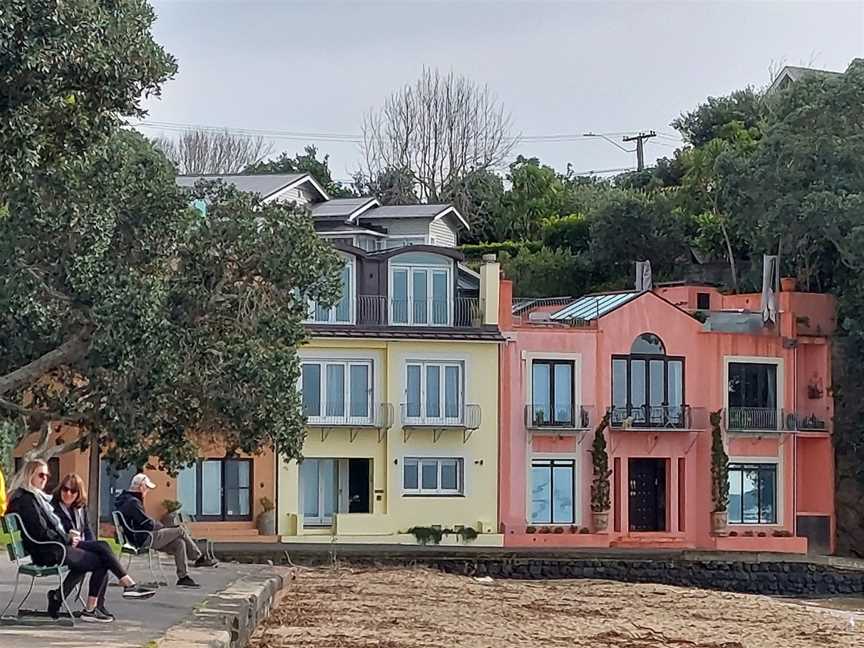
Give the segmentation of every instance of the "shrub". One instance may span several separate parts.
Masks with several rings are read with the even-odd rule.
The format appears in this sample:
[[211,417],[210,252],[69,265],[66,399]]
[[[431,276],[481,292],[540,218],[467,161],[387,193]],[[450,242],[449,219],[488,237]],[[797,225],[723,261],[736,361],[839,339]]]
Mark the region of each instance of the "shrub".
[[586,527],[583,527],[579,529],[579,534],[588,534],[590,533],[590,529]]
[[728,464],[729,459],[723,444],[721,428],[721,410],[710,413],[710,420],[712,429],[711,467],[713,512],[718,513],[727,511],[729,493]]
[[553,531],[554,534],[563,534],[565,531],[566,530],[562,527],[555,527]]
[[532,526],[527,526],[526,529],[526,533],[529,534],[535,534],[537,530],[536,527]]
[[612,472],[609,468],[605,437],[604,433],[609,423],[609,412],[603,418],[595,431],[591,452],[593,468],[593,478],[591,486],[591,510],[596,513],[607,512],[611,507],[611,492],[610,477]]
[[162,501],[162,505],[168,514],[174,513],[181,509],[182,505],[179,501],[167,499]]

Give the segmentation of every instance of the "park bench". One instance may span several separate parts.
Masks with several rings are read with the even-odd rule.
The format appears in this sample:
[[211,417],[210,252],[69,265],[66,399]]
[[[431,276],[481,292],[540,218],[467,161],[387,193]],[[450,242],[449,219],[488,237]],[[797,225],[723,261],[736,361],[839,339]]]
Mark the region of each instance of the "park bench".
[[[149,570],[155,586],[167,586],[168,584],[157,550],[153,548],[154,536],[153,532],[140,529],[133,529],[127,522],[122,514],[116,510],[112,514],[115,530],[115,539],[120,548],[121,555],[128,556],[126,568],[128,573],[131,564],[132,556],[147,555]],[[127,539],[127,533],[144,533],[148,538],[142,546],[138,547]],[[153,567],[154,557],[162,579],[157,577]]]
[[[65,562],[66,547],[63,543],[52,541],[38,541],[31,537],[22,523],[20,516],[15,513],[9,513],[2,518],[2,526],[4,531],[9,537],[9,541],[6,546],[10,559],[16,564],[16,578],[12,596],[0,615],[0,620],[7,623],[12,620],[16,623],[19,617],[24,615],[22,608],[32,592],[35,581],[39,578],[56,577],[60,593],[63,591],[63,584],[69,572],[69,568],[61,563]],[[58,564],[49,566],[35,565],[23,544],[22,535],[33,544],[42,545],[55,545],[62,550],[62,558]],[[30,585],[26,595],[19,604],[16,610],[16,617],[11,619],[5,615],[13,603],[18,591],[20,580],[22,575],[31,577]],[[74,627],[74,616],[65,597],[62,602],[69,616],[69,623]],[[59,622],[64,623],[65,619]]]

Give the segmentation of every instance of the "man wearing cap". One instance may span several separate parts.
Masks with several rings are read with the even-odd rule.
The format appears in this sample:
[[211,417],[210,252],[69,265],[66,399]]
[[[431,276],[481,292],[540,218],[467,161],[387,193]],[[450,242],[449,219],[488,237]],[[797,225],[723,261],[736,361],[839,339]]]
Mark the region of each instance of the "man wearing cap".
[[147,515],[144,509],[144,501],[148,492],[157,486],[145,473],[138,473],[131,480],[129,489],[119,494],[116,499],[115,507],[123,516],[126,523],[130,528],[127,534],[131,543],[139,547],[144,545],[148,540],[148,532],[153,533],[153,548],[174,556],[178,580],[177,585],[181,587],[196,588],[200,586],[187,573],[187,557],[190,556],[195,560],[194,567],[201,567],[215,566],[216,562],[204,556],[184,526],[166,527]]

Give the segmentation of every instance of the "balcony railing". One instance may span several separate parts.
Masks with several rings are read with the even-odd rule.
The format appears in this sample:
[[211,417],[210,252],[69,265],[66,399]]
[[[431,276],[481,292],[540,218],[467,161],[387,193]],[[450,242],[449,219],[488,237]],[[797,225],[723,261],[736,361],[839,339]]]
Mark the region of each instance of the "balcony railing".
[[464,298],[460,297],[449,300],[430,299],[418,300],[389,299],[385,296],[373,295],[361,295],[357,298],[356,309],[356,323],[361,326],[400,326],[476,328],[482,325],[482,311],[480,301],[475,298]]
[[625,406],[612,407],[607,410],[610,416],[609,426],[616,429],[629,429],[627,428],[658,430],[656,429],[686,430],[705,429],[707,425],[707,416],[704,408],[695,408],[685,404],[681,405],[659,405]]
[[553,407],[548,404],[534,404],[525,404],[525,425],[527,429],[542,430],[578,430],[590,428],[594,423],[594,408],[589,406],[557,405]]
[[778,431],[782,429],[782,412],[776,408],[758,407],[730,407],[727,411],[727,430],[734,431]]
[[829,429],[826,421],[812,413],[806,414],[774,408],[748,407],[729,407],[726,414],[726,425],[728,431],[739,432],[823,431]]
[[423,406],[417,402],[401,403],[401,417],[402,425],[406,427],[424,427],[439,428],[450,427],[468,429],[475,429],[480,427],[481,421],[481,409],[479,405],[473,404],[468,404],[452,406],[443,403],[438,411],[429,412],[428,406]]
[[356,427],[387,428],[393,426],[393,405],[389,403],[381,403],[374,405],[367,401],[361,402],[327,403],[316,411],[306,408],[307,426],[312,427]]

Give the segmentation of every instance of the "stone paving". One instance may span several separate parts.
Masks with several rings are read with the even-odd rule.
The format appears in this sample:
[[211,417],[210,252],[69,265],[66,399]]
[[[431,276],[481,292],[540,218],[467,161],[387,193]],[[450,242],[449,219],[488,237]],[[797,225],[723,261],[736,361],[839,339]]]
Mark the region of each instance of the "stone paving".
[[[120,587],[109,587],[106,605],[117,618],[115,622],[108,624],[84,623],[76,620],[75,628],[62,625],[48,618],[29,618],[26,625],[0,625],[0,648],[38,648],[60,646],[67,648],[87,648],[98,646],[148,648],[172,626],[180,622],[205,603],[208,597],[221,591],[240,578],[262,573],[262,566],[221,563],[218,568],[191,569],[189,574],[203,586],[199,590],[182,589],[175,586],[173,559],[166,557],[163,561],[164,570],[170,584],[160,588],[152,599],[141,601],[129,601],[122,599]],[[4,556],[0,556],[0,610],[6,605],[12,593],[15,578],[14,565]],[[25,607],[44,611],[47,605],[46,592],[57,582],[49,578],[42,578],[37,581]],[[150,580],[145,559],[135,558],[130,572],[140,583]],[[6,616],[14,615],[15,607],[24,595],[29,579],[22,577],[22,583],[15,601]],[[81,607],[72,605],[73,611]]]

